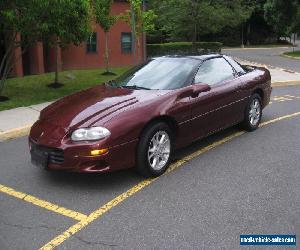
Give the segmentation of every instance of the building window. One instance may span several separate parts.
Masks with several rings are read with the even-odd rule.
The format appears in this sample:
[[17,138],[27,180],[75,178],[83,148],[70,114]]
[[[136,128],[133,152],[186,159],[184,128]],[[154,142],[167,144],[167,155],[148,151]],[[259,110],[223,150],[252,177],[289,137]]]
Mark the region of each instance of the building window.
[[97,51],[97,33],[94,32],[94,34],[93,32],[87,40],[86,43],[86,49],[87,53],[96,53]]
[[121,47],[122,53],[131,53],[132,51],[132,37],[131,33],[121,33]]

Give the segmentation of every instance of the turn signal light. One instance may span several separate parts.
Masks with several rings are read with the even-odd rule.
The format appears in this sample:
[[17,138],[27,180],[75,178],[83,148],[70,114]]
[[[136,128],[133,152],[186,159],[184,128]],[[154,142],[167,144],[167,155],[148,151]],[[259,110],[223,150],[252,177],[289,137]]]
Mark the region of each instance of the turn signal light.
[[106,148],[104,149],[92,150],[91,153],[92,156],[95,156],[104,154],[108,152],[108,149]]

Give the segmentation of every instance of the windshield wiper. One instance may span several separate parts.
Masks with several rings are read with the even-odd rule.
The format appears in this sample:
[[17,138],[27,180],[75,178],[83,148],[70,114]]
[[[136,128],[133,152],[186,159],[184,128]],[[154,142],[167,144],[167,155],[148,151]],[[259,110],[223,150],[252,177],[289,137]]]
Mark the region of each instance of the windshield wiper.
[[143,86],[131,85],[125,86],[127,85],[123,86],[121,86],[122,88],[135,89],[140,90],[138,89],[147,90],[152,90],[150,88],[142,87]]

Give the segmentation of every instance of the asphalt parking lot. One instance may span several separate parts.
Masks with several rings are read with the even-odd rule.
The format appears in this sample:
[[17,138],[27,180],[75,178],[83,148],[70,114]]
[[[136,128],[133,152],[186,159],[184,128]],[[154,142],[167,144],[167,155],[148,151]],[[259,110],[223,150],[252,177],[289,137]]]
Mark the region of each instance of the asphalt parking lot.
[[[300,60],[292,60],[281,55],[285,52],[289,52],[293,51],[292,48],[287,48],[281,47],[283,48],[258,48],[252,49],[254,48],[236,49],[226,49],[222,50],[223,53],[231,56],[246,60],[263,64],[270,66],[282,68],[293,71],[298,72],[300,71]],[[298,50],[297,48],[294,50]]]
[[263,126],[255,132],[245,134],[240,128],[235,127],[209,137],[177,152],[170,172],[154,180],[145,180],[131,170],[102,175],[89,175],[51,172],[45,171],[31,165],[28,151],[27,138],[24,137],[0,143],[0,249],[50,249],[54,247],[58,249],[214,249],[240,249],[239,240],[240,234],[293,234],[300,235],[300,139],[300,86],[278,87],[273,90],[272,104],[264,110]]

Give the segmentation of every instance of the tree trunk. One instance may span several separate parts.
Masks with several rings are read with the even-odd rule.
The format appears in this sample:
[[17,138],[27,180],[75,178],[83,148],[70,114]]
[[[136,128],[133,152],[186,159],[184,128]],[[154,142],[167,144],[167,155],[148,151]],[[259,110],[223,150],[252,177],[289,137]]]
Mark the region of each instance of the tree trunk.
[[197,40],[197,24],[195,20],[194,26],[193,37],[192,41],[194,44]]
[[[6,47],[6,51],[0,63],[0,96],[4,88],[5,84],[5,83],[9,75],[13,69],[16,63],[17,62],[21,59],[23,54],[26,52],[30,45],[31,44],[27,44],[23,47],[22,48],[21,43],[17,42],[16,41],[17,37],[17,33],[16,33],[7,41],[8,46]],[[21,49],[21,53],[19,57],[15,58],[14,55],[15,50],[20,47]]]
[[241,48],[244,48],[244,26],[242,22],[241,33]]
[[[146,39],[146,34],[144,30],[144,21],[143,23],[143,35],[142,33],[143,41],[143,63],[146,62],[147,58],[147,53],[146,46],[147,40],[146,42],[147,37]],[[145,12],[146,10],[146,4],[145,0],[143,0],[142,3],[142,11]]]
[[10,73],[14,67],[14,65],[21,57],[23,53],[21,53],[21,56],[15,60],[14,59],[14,46],[11,47],[13,48],[9,50],[5,56],[4,54],[4,56],[1,63],[0,71],[2,75],[1,74],[0,83],[0,95],[4,89],[5,83]]
[[250,39],[251,26],[250,21],[247,26],[247,43],[246,43],[248,47],[250,44],[250,42],[249,37]]
[[131,17],[132,39],[132,44],[133,60],[133,65],[136,65],[136,41],[135,34],[136,30],[135,17],[135,11],[132,5],[131,7]]
[[105,32],[105,60],[106,72],[109,72],[109,57],[108,42],[108,32]]
[[1,94],[4,88],[5,83],[8,77],[14,66],[14,64],[21,58],[16,58],[18,59],[14,60],[14,47],[12,47],[12,50],[8,51],[6,56],[4,56],[3,60],[6,60],[1,62],[1,66],[0,71],[2,74],[0,82],[0,94]]
[[140,49],[140,39],[137,39],[137,48],[136,50],[137,64],[141,63],[140,62],[140,53],[139,55]]
[[54,82],[49,84],[48,86],[47,84],[48,87],[53,88],[59,88],[63,86],[63,84],[61,83],[59,83],[59,69],[60,65],[59,54],[60,47],[58,42],[55,46],[55,73]]
[[58,84],[58,78],[59,66],[58,53],[59,47],[60,46],[56,45],[55,52],[55,75],[54,84]]
[[[15,41],[16,35],[15,35],[11,37],[13,38],[9,40],[8,41],[8,45],[2,58],[0,64],[0,94],[1,94],[4,88],[5,83],[7,79],[7,78],[14,66],[14,59],[13,61],[15,46]],[[16,62],[18,60],[17,58]]]
[[146,49],[147,39],[146,34],[147,33],[143,32],[143,63],[146,62],[147,58],[147,47]]
[[0,97],[2,92],[3,91],[6,79],[7,78],[1,77],[0,82]]

